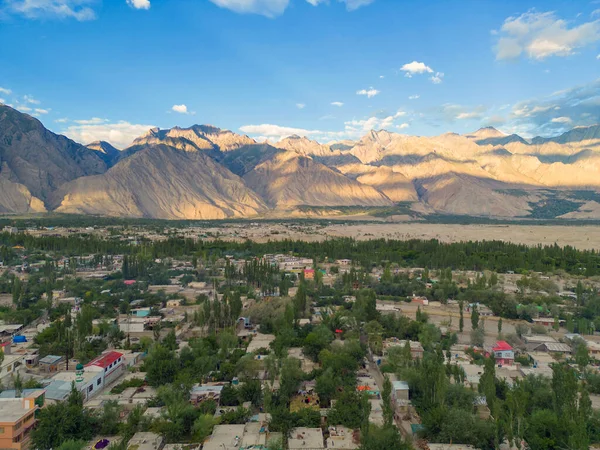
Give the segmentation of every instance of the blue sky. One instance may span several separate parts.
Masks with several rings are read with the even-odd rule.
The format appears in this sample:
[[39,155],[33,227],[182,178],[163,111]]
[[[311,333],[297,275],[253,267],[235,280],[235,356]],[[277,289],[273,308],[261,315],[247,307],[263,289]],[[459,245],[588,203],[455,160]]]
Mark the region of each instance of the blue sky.
[[372,128],[419,135],[435,135],[450,131],[464,133],[488,125],[527,136],[557,134],[572,127],[600,122],[600,2],[577,1],[473,0],[0,0],[0,100],[37,117],[49,128],[84,143],[97,139],[105,139],[122,148],[151,126],[168,127],[207,123],[262,138],[278,139],[294,132],[322,141],[358,138]]

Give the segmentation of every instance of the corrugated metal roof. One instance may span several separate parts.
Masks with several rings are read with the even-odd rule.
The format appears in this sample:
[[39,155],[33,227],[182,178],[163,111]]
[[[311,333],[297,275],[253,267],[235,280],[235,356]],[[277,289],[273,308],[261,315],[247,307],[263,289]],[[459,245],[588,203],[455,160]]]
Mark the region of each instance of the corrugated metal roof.
[[38,361],[41,364],[55,364],[63,359],[63,357],[62,356],[52,355],[48,355]]
[[537,349],[541,347],[546,347],[547,351],[552,352],[561,352],[570,353],[572,348],[568,345],[563,343],[552,343],[548,342],[550,343],[545,343],[535,348]]

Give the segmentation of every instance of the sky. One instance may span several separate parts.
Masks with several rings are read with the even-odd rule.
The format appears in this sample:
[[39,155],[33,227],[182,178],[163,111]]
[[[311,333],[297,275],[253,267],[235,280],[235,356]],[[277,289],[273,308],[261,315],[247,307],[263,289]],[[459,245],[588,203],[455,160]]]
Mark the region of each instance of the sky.
[[448,132],[467,133],[487,125],[526,137],[557,135],[571,128],[600,123],[600,0],[214,0],[0,0],[0,101],[39,118],[46,127],[84,144],[103,139],[122,149],[151,127],[166,128],[206,123],[272,142],[295,133],[324,142],[359,138],[372,129],[427,136]]

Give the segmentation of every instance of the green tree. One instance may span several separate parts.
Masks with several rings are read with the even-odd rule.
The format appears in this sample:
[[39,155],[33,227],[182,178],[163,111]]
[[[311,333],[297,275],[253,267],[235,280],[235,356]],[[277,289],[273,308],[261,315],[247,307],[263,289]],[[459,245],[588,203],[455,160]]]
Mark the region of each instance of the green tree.
[[460,301],[459,302],[459,312],[460,316],[459,323],[459,332],[462,333],[464,328],[464,305],[462,300]]
[[57,449],[58,450],[82,450],[87,446],[87,442],[86,442],[82,440],[67,440],[62,443]]
[[333,341],[334,337],[331,331],[325,326],[321,325],[316,328],[306,336],[303,349],[303,354],[316,362],[321,351],[329,346],[329,344]]
[[50,404],[39,411],[37,427],[32,431],[32,441],[34,448],[42,450],[49,450],[58,447],[65,442],[71,440],[77,441],[79,440],[88,441],[94,436],[97,424],[95,419],[89,410],[83,408],[83,399],[80,393],[76,391],[74,385],[71,392],[66,401],[54,404]]
[[475,306],[474,304],[472,310],[471,315],[471,319],[472,329],[474,330],[478,328],[479,324],[479,315],[476,304]]
[[360,450],[412,450],[412,446],[403,440],[396,427],[384,427],[370,426],[368,432],[362,434],[361,441]]
[[389,427],[393,425],[394,421],[394,406],[392,402],[391,394],[392,390],[392,384],[388,377],[384,375],[384,380],[382,394],[384,425],[385,427]]
[[179,362],[174,352],[171,351],[162,345],[160,344],[154,344],[150,349],[144,363],[144,367],[146,371],[146,378],[149,384],[153,386],[161,386],[161,385],[173,382],[179,369]]
[[502,332],[502,324],[503,326],[502,318],[499,318],[497,328],[498,326],[498,334],[499,336]]
[[368,419],[370,412],[370,404],[366,395],[358,393],[355,391],[347,390],[342,393],[336,401],[334,406],[330,410],[328,417],[328,422],[332,425],[343,425],[353,429],[357,429],[368,423]]
[[211,435],[214,427],[218,422],[218,418],[216,418],[212,415],[208,414],[203,414],[198,417],[194,423],[192,430],[193,435],[195,442],[202,442]]

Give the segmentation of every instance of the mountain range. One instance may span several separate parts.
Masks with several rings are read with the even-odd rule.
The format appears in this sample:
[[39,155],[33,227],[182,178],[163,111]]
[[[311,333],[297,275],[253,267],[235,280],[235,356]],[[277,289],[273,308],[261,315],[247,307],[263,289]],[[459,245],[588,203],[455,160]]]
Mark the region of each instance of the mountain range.
[[498,217],[600,219],[600,126],[577,127],[557,137],[525,139],[515,134],[507,135],[489,126],[465,135],[449,133],[433,137],[410,136],[382,130],[369,132],[359,140],[322,144],[304,137],[292,136],[275,143],[260,143],[249,137],[207,125],[197,125],[187,128],[151,129],[122,151],[105,142],[94,142],[85,146],[49,131],[35,118],[0,103],[0,214],[23,214],[49,212],[171,219],[220,219],[238,217],[270,217],[290,215],[333,214],[350,211],[399,211],[412,215],[443,214]]

